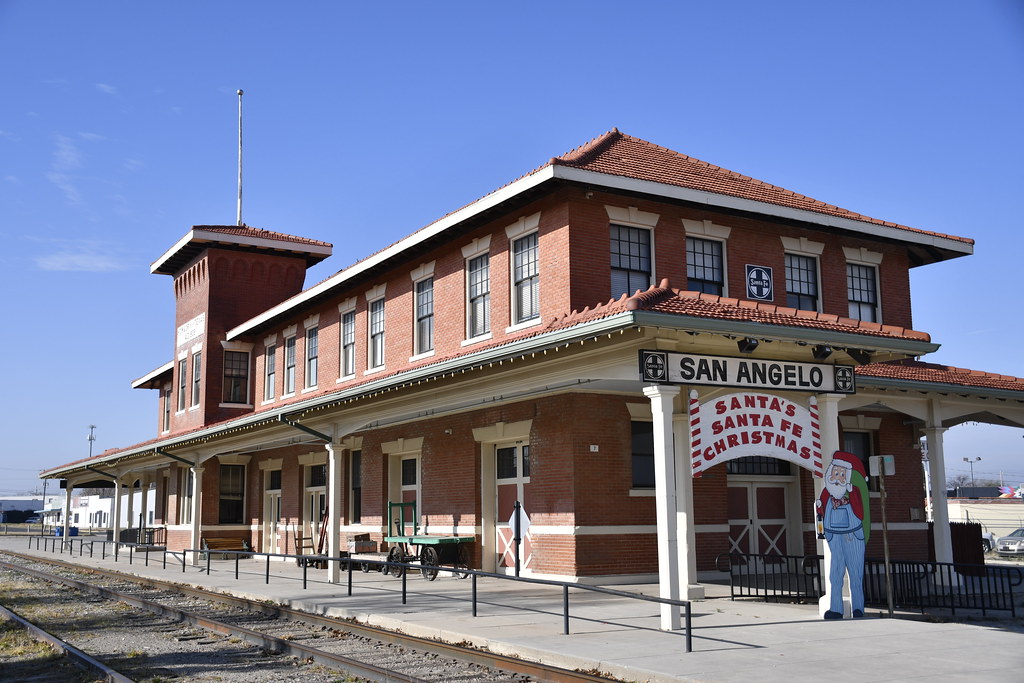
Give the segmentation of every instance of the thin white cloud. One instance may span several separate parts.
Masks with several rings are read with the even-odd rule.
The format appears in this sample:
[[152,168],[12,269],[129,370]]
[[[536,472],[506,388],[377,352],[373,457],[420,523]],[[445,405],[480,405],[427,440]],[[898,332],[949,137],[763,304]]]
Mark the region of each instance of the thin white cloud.
[[79,138],[89,141],[95,141],[106,140],[105,136],[96,133],[84,132],[79,132],[78,134]]
[[106,94],[113,95],[117,95],[117,88],[112,85],[101,83],[94,84],[98,90]]
[[49,170],[45,177],[62,192],[66,200],[72,204],[79,204],[82,198],[79,190],[69,173],[81,165],[81,155],[79,150],[72,139],[62,135],[57,135],[55,139],[55,147]]
[[107,272],[124,270],[131,267],[117,248],[109,244],[94,240],[45,240],[44,243],[53,248],[53,252],[35,257],[35,263],[39,269],[47,271],[72,272]]
[[56,171],[63,171],[78,168],[81,162],[81,157],[79,149],[70,138],[62,135],[57,135],[55,143],[56,145],[51,166]]
[[65,198],[69,203],[76,204],[81,203],[81,194],[77,187],[71,180],[67,174],[56,172],[50,172],[46,174],[47,179],[59,189],[63,193]]

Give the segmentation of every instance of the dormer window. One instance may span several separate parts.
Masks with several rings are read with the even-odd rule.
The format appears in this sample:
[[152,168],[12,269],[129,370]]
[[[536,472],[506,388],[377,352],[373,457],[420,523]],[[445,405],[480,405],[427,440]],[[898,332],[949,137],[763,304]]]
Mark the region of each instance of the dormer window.
[[247,404],[249,400],[249,353],[244,351],[224,350],[224,368],[223,403]]

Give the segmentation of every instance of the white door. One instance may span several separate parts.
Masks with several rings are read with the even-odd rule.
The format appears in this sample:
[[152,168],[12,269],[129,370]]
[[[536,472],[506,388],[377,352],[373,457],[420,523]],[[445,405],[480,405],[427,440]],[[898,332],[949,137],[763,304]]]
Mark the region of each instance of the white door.
[[265,498],[264,513],[264,551],[271,553],[280,553],[284,530],[281,525],[282,518],[281,513],[281,491],[267,491]]
[[768,554],[784,555],[788,553],[787,484],[771,482],[736,482],[730,481],[728,485],[728,505],[730,552],[761,555]]
[[[515,567],[515,556],[514,529],[508,524],[514,512],[517,500],[521,505],[523,511],[528,517],[531,510],[529,496],[530,469],[529,452],[529,444],[518,444],[495,447],[496,503],[496,549],[498,553],[497,567]],[[532,556],[532,542],[528,532],[522,533],[519,553],[520,569],[529,566]]]

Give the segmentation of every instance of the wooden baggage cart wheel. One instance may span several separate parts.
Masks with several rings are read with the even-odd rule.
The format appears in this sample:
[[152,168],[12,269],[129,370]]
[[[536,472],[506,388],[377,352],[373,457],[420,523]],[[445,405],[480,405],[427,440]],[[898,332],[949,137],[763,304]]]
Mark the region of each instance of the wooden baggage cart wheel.
[[463,579],[467,578],[469,574],[468,570],[470,569],[469,565],[471,557],[468,544],[462,543],[458,543],[456,551],[456,559],[454,565],[456,570],[455,574],[458,578]]
[[420,555],[420,566],[421,576],[429,581],[433,581],[438,576],[439,556],[437,549],[433,546],[423,546]]
[[[390,548],[387,558],[388,562],[399,563],[404,563],[406,558],[401,548],[397,545]],[[384,574],[389,574],[397,578],[402,578],[405,572],[405,567],[397,566],[391,566],[385,565],[384,570]]]

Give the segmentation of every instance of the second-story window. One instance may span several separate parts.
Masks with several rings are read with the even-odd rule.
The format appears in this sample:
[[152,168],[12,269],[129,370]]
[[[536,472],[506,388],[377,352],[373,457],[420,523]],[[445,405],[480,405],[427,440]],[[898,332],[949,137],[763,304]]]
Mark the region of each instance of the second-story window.
[[266,346],[265,359],[265,377],[264,384],[265,388],[264,395],[264,400],[271,400],[275,397],[276,373],[276,344],[271,344]]
[[187,366],[187,358],[183,358],[178,361],[178,380],[179,378],[178,390],[177,411],[184,411],[186,404],[186,395],[188,383]]
[[686,237],[687,257],[688,290],[723,296],[725,292],[723,248],[723,243],[716,240],[711,240],[693,237]]
[[172,400],[172,384],[167,384],[163,390],[163,406],[162,429],[164,432],[169,431],[170,427],[171,414],[172,410],[171,406]]
[[849,304],[849,317],[859,321],[878,322],[878,302],[877,271],[874,266],[854,263],[847,263],[848,300]]
[[192,387],[191,406],[198,406],[200,402],[201,376],[201,352],[196,352],[192,358]]
[[296,349],[296,336],[289,336],[284,343],[284,388],[283,393],[287,395],[295,393]]
[[811,256],[807,256],[787,253],[785,257],[786,288],[787,294],[787,306],[795,309],[813,311],[818,311],[819,292],[817,270],[817,259]]
[[415,316],[416,320],[415,337],[415,354],[421,354],[428,353],[434,349],[434,306],[433,277],[418,281],[415,285]]
[[224,358],[223,402],[245,404],[249,402],[249,353],[242,351],[235,351],[225,350]]
[[305,384],[306,388],[316,387],[318,383],[318,327],[311,327],[306,330],[305,367]]
[[472,338],[481,336],[490,332],[490,310],[489,301],[490,289],[489,266],[489,254],[483,254],[469,260],[467,266],[468,302],[468,322],[467,337]]
[[540,316],[539,300],[538,241],[536,232],[513,241],[513,324],[524,322]]
[[342,339],[341,354],[341,377],[350,376],[355,374],[355,341],[356,337],[355,328],[355,322],[356,320],[355,311],[349,311],[342,314],[341,323],[341,335]]
[[646,290],[650,287],[652,274],[651,243],[651,231],[646,229],[611,224],[610,229],[611,288],[611,296],[616,299],[624,293],[631,295],[638,290]]
[[385,332],[385,300],[381,298],[370,302],[369,307],[369,337],[370,349],[369,360],[370,368],[379,368],[384,366],[385,360],[384,354]]

